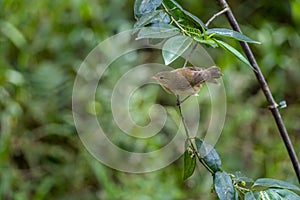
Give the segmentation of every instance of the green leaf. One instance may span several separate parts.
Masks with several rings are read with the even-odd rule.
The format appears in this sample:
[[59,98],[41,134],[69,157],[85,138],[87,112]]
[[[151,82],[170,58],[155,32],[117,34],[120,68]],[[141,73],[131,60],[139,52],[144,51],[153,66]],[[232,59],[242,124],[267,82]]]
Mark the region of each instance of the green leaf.
[[138,34],[137,38],[135,39],[150,38],[167,38],[180,34],[180,33],[179,29],[169,24],[159,23],[160,24],[155,24],[155,26],[149,27],[143,27]]
[[271,190],[266,190],[261,192],[260,192],[262,199],[278,200],[285,200],[281,198],[275,191]]
[[184,53],[189,47],[192,43],[193,40],[189,37],[185,36],[176,36],[167,40],[163,46],[162,50],[162,54],[166,65],[168,65],[171,63]]
[[214,39],[213,39],[217,44],[230,53],[246,64],[254,70],[252,66],[246,58],[238,51],[234,48],[228,44],[220,40]]
[[184,154],[184,175],[183,179],[185,180],[190,177],[193,173],[195,169],[196,162],[196,158],[194,154],[193,156],[193,153],[192,153],[187,149]]
[[205,29],[206,31],[207,28],[205,24],[204,24],[202,20],[201,20],[196,16],[185,10],[182,10],[184,13],[185,14],[189,17],[191,18],[189,19],[191,19],[199,25],[202,29],[202,30]]
[[197,28],[201,31],[204,31],[202,30],[207,29],[204,24],[200,19],[182,8],[176,1],[172,0],[163,0],[163,4],[168,8],[168,12],[172,13],[172,15],[175,19],[177,21],[181,23],[179,24],[193,28]]
[[235,200],[239,200],[239,191],[235,188],[234,187],[235,193]]
[[160,23],[169,24],[171,20],[170,19],[169,15],[164,11],[162,11],[159,13],[159,17],[152,22],[154,25]]
[[214,174],[214,187],[217,194],[220,200],[231,200],[235,199],[235,190],[232,181],[231,177],[225,172],[223,172],[219,171]]
[[266,190],[260,191],[250,191],[245,194],[245,200],[259,200],[263,199],[274,200],[299,200],[300,197],[298,195],[291,191],[284,189],[277,189],[271,188]]
[[[271,200],[267,192],[265,191],[260,191],[259,193],[260,199],[265,200],[266,199]],[[272,200],[273,200],[273,199],[272,198]]]
[[18,49],[22,50],[27,44],[27,42],[24,36],[19,29],[12,24],[6,21],[2,20],[0,20],[0,32],[8,38]]
[[300,188],[297,186],[293,184],[283,181],[275,179],[267,178],[260,178],[262,179],[257,179],[254,183],[252,187],[255,188],[261,187],[268,188],[280,188],[292,190],[296,191],[300,191]]
[[162,2],[162,0],[135,0],[134,9],[134,14],[136,19],[139,18],[144,15],[156,10],[156,8],[160,6]]
[[218,44],[212,39],[206,39],[208,40],[202,39],[202,38],[198,36],[194,36],[193,38],[196,42],[207,45],[214,48],[218,47]]
[[224,28],[214,28],[212,29],[208,29],[206,32],[207,35],[215,34],[213,35],[216,36],[223,38],[228,38],[235,39],[237,40],[246,42],[251,43],[261,44],[261,43],[250,38],[244,35],[243,34],[236,31]]
[[144,15],[139,19],[138,20],[134,25],[134,30],[142,27],[147,25],[151,23],[156,19],[159,17],[159,13],[162,11],[159,10],[155,10],[157,11],[154,11],[145,15]]
[[283,198],[281,199],[295,200],[299,200],[300,198],[300,196],[293,192],[289,190],[285,189],[269,189],[271,190],[275,190],[280,196],[281,197]]
[[133,32],[135,32],[140,28],[147,25],[152,23],[157,20],[160,19],[160,12],[164,12],[160,10],[155,10],[157,11],[154,11],[145,15],[144,15],[134,24],[134,28]]
[[213,172],[216,172],[221,170],[221,160],[217,152],[212,145],[198,138],[195,138],[195,142],[198,152],[205,163]]
[[244,199],[245,200],[261,200],[260,195],[258,191],[250,191],[246,193]]
[[178,9],[182,11],[183,10],[182,6],[175,1],[173,0],[163,0],[164,3],[172,10]]
[[154,46],[158,46],[156,45],[162,46],[162,43],[166,40],[162,38],[149,38],[148,43],[149,45]]

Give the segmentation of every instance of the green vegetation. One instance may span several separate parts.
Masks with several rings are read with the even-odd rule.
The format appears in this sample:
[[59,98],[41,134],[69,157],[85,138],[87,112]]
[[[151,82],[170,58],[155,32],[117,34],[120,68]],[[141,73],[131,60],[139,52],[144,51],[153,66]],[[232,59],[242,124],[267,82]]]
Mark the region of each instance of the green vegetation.
[[[77,135],[72,116],[72,88],[76,73],[82,61],[98,43],[115,34],[132,28],[135,22],[133,11],[134,1],[109,0],[65,1],[46,0],[42,1],[32,0],[1,0],[0,5],[0,179],[0,199],[125,199],[137,199],[141,200],[156,199],[215,199],[217,195],[208,193],[212,184],[211,175],[202,167],[196,167],[194,175],[183,182],[183,156],[169,166],[158,171],[144,174],[128,174],[111,169],[103,165],[88,153]],[[210,52],[218,66],[222,68],[223,77],[227,98],[227,113],[225,126],[216,148],[222,159],[222,167],[228,171],[240,171],[255,179],[262,177],[278,179],[293,183],[298,183],[295,174],[263,95],[250,68],[236,58],[220,49],[210,48]],[[229,2],[245,34],[263,44],[251,45],[274,96],[278,103],[285,99],[288,106],[280,111],[299,157],[300,147],[300,100],[300,51],[300,3],[296,0],[274,3],[268,0],[258,1],[239,1]],[[164,92],[158,87],[152,86],[136,94],[138,98],[134,117],[141,124],[148,122],[148,110],[144,108],[158,101],[167,106],[170,112],[176,112],[175,97]],[[104,119],[105,129],[112,134],[113,141],[125,148],[139,148],[130,139],[121,141],[115,134],[121,131],[111,122],[110,102],[99,91],[98,114]],[[211,16],[219,11],[219,7],[212,1],[180,0],[180,4],[203,21],[207,21]],[[112,84],[130,67],[119,61],[108,73],[109,80]],[[153,151],[173,137],[171,132],[148,142],[147,147]],[[201,96],[207,96],[204,89],[198,96],[202,117],[210,114],[204,108],[209,106],[209,102],[201,100]],[[230,28],[222,15],[212,22],[212,26]],[[224,39],[233,47],[240,50],[239,43]],[[158,57],[157,62],[163,63],[163,59]]]

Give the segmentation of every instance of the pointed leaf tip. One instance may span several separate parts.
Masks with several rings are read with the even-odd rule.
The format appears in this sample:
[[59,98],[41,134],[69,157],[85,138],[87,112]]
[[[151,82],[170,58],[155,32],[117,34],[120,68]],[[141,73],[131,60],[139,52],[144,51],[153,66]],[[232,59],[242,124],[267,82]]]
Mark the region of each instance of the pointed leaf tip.
[[252,69],[255,70],[248,60],[249,59],[247,59],[237,50],[227,43],[220,40],[214,39],[213,39],[218,45],[233,55],[247,65]]
[[226,38],[229,38],[237,40],[242,41],[249,43],[261,44],[261,43],[250,38],[239,32],[232,30],[224,28],[212,28],[207,30],[206,33],[208,35],[214,34],[214,36]]

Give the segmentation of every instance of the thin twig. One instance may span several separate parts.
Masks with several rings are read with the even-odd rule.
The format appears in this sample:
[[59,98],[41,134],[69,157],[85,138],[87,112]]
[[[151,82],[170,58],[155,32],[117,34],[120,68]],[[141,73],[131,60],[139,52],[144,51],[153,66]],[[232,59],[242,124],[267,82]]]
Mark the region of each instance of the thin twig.
[[219,12],[215,14],[209,19],[205,25],[207,28],[209,25],[215,18],[228,11],[228,7],[225,8]]
[[183,115],[181,105],[181,101],[179,95],[176,95],[177,99],[177,104],[179,111],[182,123],[184,127],[185,133],[188,140],[193,151],[197,157],[200,163],[212,174],[214,174],[214,173],[206,164],[200,156],[200,154],[199,154],[197,149],[194,145],[190,136],[189,133],[185,120],[184,116]]
[[185,68],[188,62],[191,57],[191,56],[196,48],[198,43],[196,42],[193,47],[191,51],[187,57],[183,66],[183,68]]
[[[277,125],[277,127],[280,133],[285,145],[292,163],[297,177],[300,184],[300,167],[298,159],[294,149],[287,131],[282,119],[280,112],[279,112],[277,104],[274,99],[267,83],[263,75],[251,50],[249,46],[246,42],[240,42],[241,45],[248,59],[255,70],[254,71],[254,72],[262,90],[269,104],[269,107],[271,111]],[[227,8],[226,16],[232,27],[235,31],[241,32],[241,30],[230,8],[226,1],[227,0],[218,0],[222,8],[225,9]]]
[[187,138],[190,139],[190,137],[188,129],[186,124],[185,121],[182,111],[181,106],[181,101],[179,95],[177,95],[177,103],[179,111],[181,118],[182,123],[184,127],[186,135]]

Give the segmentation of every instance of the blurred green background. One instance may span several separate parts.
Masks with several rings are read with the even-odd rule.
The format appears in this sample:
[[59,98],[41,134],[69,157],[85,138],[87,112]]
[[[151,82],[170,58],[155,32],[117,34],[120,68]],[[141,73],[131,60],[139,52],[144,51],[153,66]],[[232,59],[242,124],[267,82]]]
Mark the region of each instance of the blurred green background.
[[[135,199],[143,200],[158,199],[215,199],[216,195],[211,193],[212,176],[199,164],[194,175],[187,181],[182,180],[183,162],[182,158],[165,168],[155,172],[143,174],[130,174],[117,171],[104,166],[90,155],[82,144],[76,132],[72,116],[71,98],[73,82],[81,62],[98,43],[111,36],[122,31],[131,29],[135,21],[133,15],[133,0],[62,0],[0,0],[0,7],[0,173],[0,199],[8,200],[13,199]],[[266,102],[252,71],[242,63],[220,49],[208,49],[216,62],[222,69],[227,97],[227,115],[223,132],[216,146],[223,163],[223,169],[229,172],[240,171],[252,178],[266,177],[279,179],[294,183],[298,183],[292,166],[271,114],[267,108]],[[300,0],[274,2],[270,0],[252,1],[233,0],[229,2],[245,34],[263,43],[252,47],[264,74],[277,101],[286,100],[289,107],[281,111],[286,126],[298,155],[300,155],[300,52]],[[214,1],[189,0],[180,0],[181,5],[205,22],[220,9]],[[140,107],[162,101],[173,110],[174,97],[165,93],[158,87],[140,95]],[[101,118],[111,121],[111,113],[106,112],[106,108],[110,107],[109,101],[99,101]],[[211,27],[230,27],[223,15],[212,22]],[[148,109],[140,109],[135,118],[141,123],[147,123]],[[151,141],[150,148],[159,146],[162,141]],[[119,130],[107,123],[107,130],[114,132]],[[111,72],[112,76],[119,73],[119,67],[114,67]],[[240,49],[239,44],[232,41],[233,46]]]

